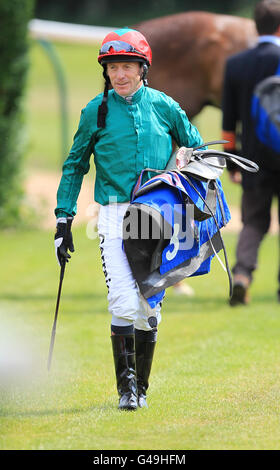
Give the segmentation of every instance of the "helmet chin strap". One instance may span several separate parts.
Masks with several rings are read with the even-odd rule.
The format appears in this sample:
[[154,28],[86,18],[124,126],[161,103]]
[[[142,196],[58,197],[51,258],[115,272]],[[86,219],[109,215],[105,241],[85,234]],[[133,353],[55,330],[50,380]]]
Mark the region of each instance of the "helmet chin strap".
[[143,80],[144,86],[148,86],[148,81],[146,77],[146,76],[148,72],[148,67],[146,63],[143,63],[142,68],[143,66],[143,71],[142,75],[141,80]]
[[108,108],[107,104],[108,94],[110,84],[110,80],[109,77],[106,72],[106,68],[104,66],[103,75],[105,79],[105,85],[102,102],[98,108],[97,125],[98,127],[105,128],[106,124],[106,116],[108,112]]

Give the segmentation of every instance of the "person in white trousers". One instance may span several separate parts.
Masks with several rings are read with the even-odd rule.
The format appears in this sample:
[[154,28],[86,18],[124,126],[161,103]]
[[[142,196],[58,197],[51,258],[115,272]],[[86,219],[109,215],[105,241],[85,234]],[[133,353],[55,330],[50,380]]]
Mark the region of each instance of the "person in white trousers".
[[[111,325],[111,336],[117,386],[119,397],[119,410],[133,410],[147,406],[146,395],[157,336],[157,329],[151,327],[147,320],[147,301],[142,298],[123,249],[122,231],[123,217],[128,207],[133,189],[142,170],[146,168],[161,169],[165,168],[172,154],[172,140],[180,147],[196,147],[204,143],[196,127],[191,124],[185,113],[175,101],[163,93],[148,87],[146,76],[152,61],[152,52],[146,39],[140,32],[125,28],[108,34],[103,40],[97,61],[102,65],[105,84],[104,92],[93,99],[82,111],[78,130],[68,157],[63,166],[63,172],[57,194],[57,205],[55,212],[57,218],[56,249],[58,259],[64,259],[70,256],[67,250],[74,251],[72,236],[66,235],[67,218],[72,218],[76,213],[76,203],[84,176],[89,170],[89,159],[93,153],[96,171],[94,199],[100,206],[98,225],[102,263],[108,290],[108,309],[112,316]],[[161,303],[154,309],[158,325],[161,320]]]

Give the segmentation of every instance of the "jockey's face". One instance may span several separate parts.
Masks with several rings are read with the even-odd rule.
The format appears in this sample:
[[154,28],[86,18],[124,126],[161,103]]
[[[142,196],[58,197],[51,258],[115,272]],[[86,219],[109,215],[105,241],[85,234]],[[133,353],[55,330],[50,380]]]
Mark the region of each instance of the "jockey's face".
[[123,97],[128,96],[132,94],[139,89],[142,84],[141,76],[142,74],[142,68],[139,62],[112,62],[107,64],[107,73],[110,79],[112,86],[117,93]]

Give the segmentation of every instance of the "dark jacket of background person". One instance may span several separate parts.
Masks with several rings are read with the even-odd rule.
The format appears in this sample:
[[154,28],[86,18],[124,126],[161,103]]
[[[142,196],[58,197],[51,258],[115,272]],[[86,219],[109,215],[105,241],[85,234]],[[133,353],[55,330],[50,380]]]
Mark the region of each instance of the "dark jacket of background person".
[[[280,38],[277,38],[279,46],[272,42],[265,36],[261,36],[257,46],[248,50],[244,51],[229,58],[226,64],[223,97],[223,131],[236,131],[239,121],[241,124],[241,131],[240,135],[241,143],[241,154],[246,157],[258,163],[260,171],[254,174],[246,172],[242,172],[242,184],[244,189],[253,187],[264,179],[279,172],[278,177],[280,176],[280,156],[262,144],[258,139],[254,130],[254,125],[251,116],[251,103],[253,91],[257,83],[258,83],[267,77],[275,74],[280,64]],[[229,167],[230,171],[234,167]]]

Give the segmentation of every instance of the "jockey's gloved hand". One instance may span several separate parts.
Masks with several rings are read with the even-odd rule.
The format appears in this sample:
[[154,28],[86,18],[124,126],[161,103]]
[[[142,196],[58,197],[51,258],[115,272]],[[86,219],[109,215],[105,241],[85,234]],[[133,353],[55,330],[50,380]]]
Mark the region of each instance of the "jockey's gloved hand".
[[59,264],[61,267],[63,263],[68,262],[71,257],[67,250],[74,253],[73,236],[72,238],[71,226],[73,221],[73,217],[58,218],[57,221],[56,231],[54,239],[55,247],[55,253]]

